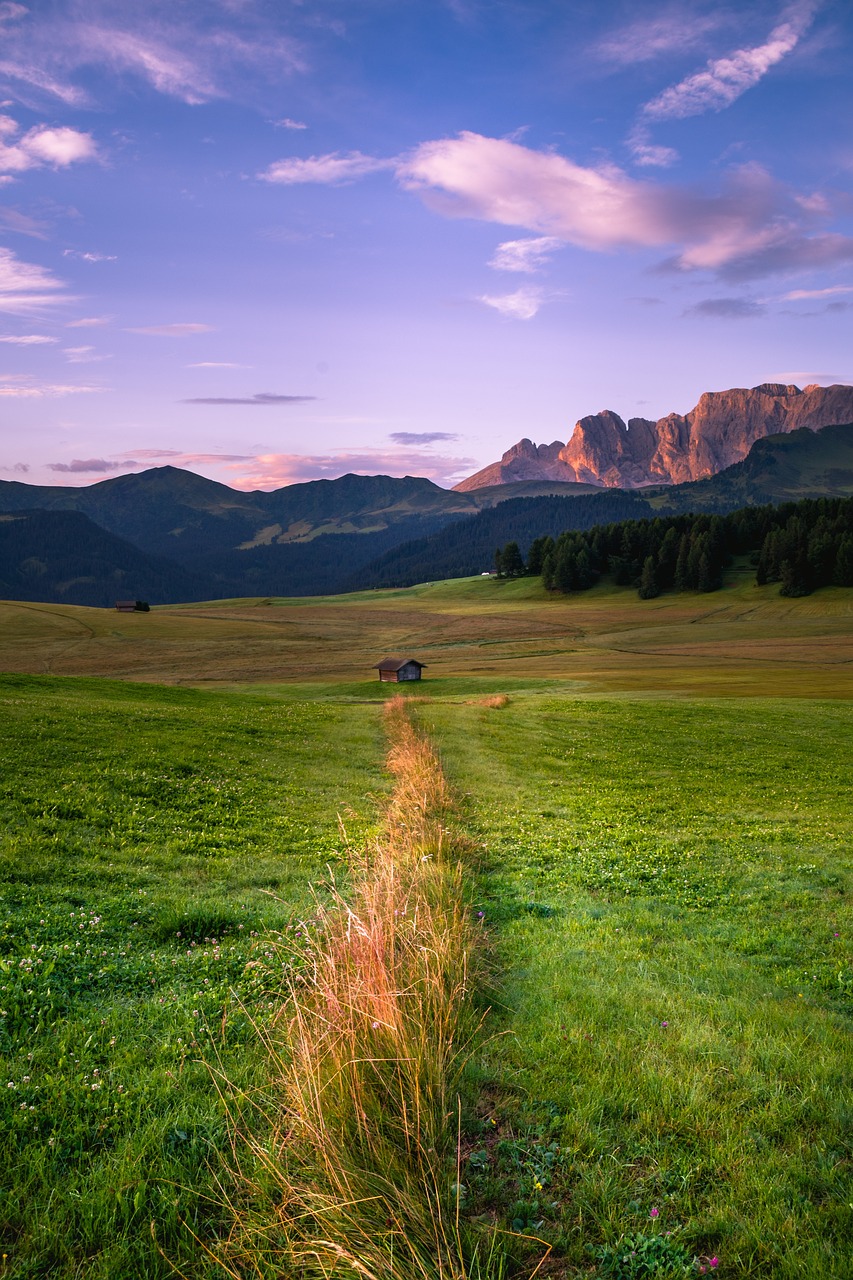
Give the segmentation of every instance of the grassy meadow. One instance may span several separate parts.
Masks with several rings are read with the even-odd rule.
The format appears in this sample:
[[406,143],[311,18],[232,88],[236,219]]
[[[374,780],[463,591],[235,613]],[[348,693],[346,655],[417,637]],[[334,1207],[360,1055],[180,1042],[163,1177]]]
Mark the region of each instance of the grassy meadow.
[[[447,1171],[461,1214],[476,1229],[499,1228],[518,1273],[529,1275],[550,1244],[545,1275],[644,1277],[654,1275],[852,1277],[853,993],[850,779],[853,593],[837,589],[790,601],[735,572],[726,592],[643,601],[603,587],[575,599],[548,599],[535,583],[476,579],[320,600],[214,602],[133,616],[67,606],[0,604],[2,834],[0,841],[0,1049],[3,1055],[0,1277],[225,1277],[228,1273],[207,1250],[230,1229],[234,1125],[252,1127],[251,1099],[270,1071],[260,1031],[275,1027],[286,983],[303,970],[310,923],[333,875],[346,887],[349,856],[373,831],[386,793],[381,688],[368,669],[388,652],[410,653],[429,664],[413,712],[438,749],[480,864],[469,891],[485,925],[497,978],[482,1044],[468,1067],[458,1166]],[[239,1275],[283,1275],[260,1258]]]

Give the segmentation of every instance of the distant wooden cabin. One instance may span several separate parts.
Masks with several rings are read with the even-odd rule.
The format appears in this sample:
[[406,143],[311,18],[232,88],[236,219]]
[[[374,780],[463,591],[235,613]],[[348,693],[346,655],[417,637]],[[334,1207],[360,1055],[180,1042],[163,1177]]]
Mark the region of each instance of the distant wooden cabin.
[[135,600],[116,601],[115,605],[115,609],[120,612],[146,612],[150,611],[150,606],[147,601]]
[[420,680],[422,671],[426,664],[421,663],[414,659],[408,659],[386,658],[373,669],[378,669],[380,682],[396,682]]

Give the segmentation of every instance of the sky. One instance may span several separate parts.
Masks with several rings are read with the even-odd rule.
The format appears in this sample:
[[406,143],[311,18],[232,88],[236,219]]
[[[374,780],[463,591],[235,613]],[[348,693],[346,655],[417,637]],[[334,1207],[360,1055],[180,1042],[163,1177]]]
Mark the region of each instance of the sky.
[[772,383],[853,382],[853,9],[847,0],[722,0],[105,0],[0,0],[0,478],[76,486],[156,466],[175,464],[245,491],[346,474],[422,475],[449,487],[526,436],[538,443],[568,439],[578,418],[602,410],[650,418],[690,410],[704,391]]

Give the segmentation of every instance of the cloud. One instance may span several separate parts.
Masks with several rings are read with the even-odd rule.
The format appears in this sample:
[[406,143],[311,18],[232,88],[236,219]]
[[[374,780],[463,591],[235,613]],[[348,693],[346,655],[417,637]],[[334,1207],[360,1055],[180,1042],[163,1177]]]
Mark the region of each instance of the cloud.
[[802,289],[794,290],[782,295],[782,301],[810,300],[828,297],[833,295],[853,293],[853,286],[833,286],[828,288],[810,290]]
[[80,364],[100,362],[112,358],[109,354],[98,354],[93,346],[80,346],[79,347],[63,348],[63,353],[69,363]]
[[107,473],[120,470],[129,465],[134,465],[132,461],[128,463],[117,462],[104,459],[95,458],[86,460],[74,459],[69,463],[47,463],[47,469],[54,472],[74,474],[79,473]]
[[497,270],[533,274],[543,266],[554,252],[564,246],[559,238],[552,236],[540,236],[538,237],[507,241],[499,244],[488,265]]
[[34,399],[59,397],[74,394],[90,394],[102,392],[106,389],[100,386],[60,384],[36,383],[30,380],[13,380],[7,375],[6,378],[0,377],[0,397]]
[[127,332],[144,335],[154,336],[185,337],[214,331],[214,327],[206,323],[177,323],[128,328]]
[[131,449],[127,454],[116,455],[127,460],[123,465],[144,465],[137,460],[157,460],[168,459],[170,465],[190,466],[195,465],[214,465],[220,463],[231,463],[251,461],[254,455],[243,455],[211,453],[200,453],[158,448]]
[[37,125],[18,138],[19,126],[10,116],[0,116],[0,173],[8,174],[22,172],[47,165],[56,168],[66,168],[74,163],[97,159],[98,154],[96,145],[91,135],[66,127],[51,128],[45,125]]
[[39,334],[29,334],[27,335],[0,335],[0,343],[22,346],[32,346],[57,343],[57,338]]
[[706,15],[687,15],[671,7],[648,20],[639,20],[609,35],[594,48],[594,53],[603,61],[622,67],[634,65],[663,57],[686,54],[702,44],[707,36],[728,21],[726,15],[720,12]]
[[63,256],[72,258],[91,263],[96,263],[108,261],[117,261],[117,255],[110,255],[97,252],[87,252],[70,249],[63,249]]
[[272,183],[288,185],[311,183],[330,185],[340,185],[379,171],[393,169],[397,162],[393,159],[378,159],[356,151],[344,154],[337,152],[303,159],[294,157],[282,159],[273,163],[264,171],[256,175],[261,179]]
[[449,486],[466,476],[476,464],[475,460],[420,453],[416,450],[393,449],[389,450],[367,448],[360,451],[337,451],[321,455],[306,455],[277,453],[260,455],[252,459],[249,467],[233,465],[227,469],[241,474],[229,483],[241,490],[277,488],[295,483],[323,478],[332,479],[351,473],[366,475],[424,476],[441,485]]
[[427,445],[438,442],[451,441],[459,438],[458,433],[434,432],[394,432],[389,435],[389,439],[399,445]]
[[812,22],[816,7],[815,3],[801,3],[790,6],[784,20],[773,29],[764,45],[736,50],[724,57],[709,61],[706,67],[665,90],[643,107],[643,116],[653,120],[681,119],[711,111],[720,111],[732,105],[739,97],[758,83],[772,67],[793,51]]
[[635,162],[642,167],[649,167],[668,168],[675,164],[680,158],[679,153],[671,147],[655,144],[651,140],[649,129],[643,125],[636,125],[630,134],[627,141]]
[[305,69],[296,42],[278,35],[267,23],[265,28],[253,6],[244,14],[232,8],[226,25],[199,21],[191,6],[173,6],[151,0],[143,7],[89,1],[86,5],[68,6],[65,12],[33,12],[25,27],[8,29],[0,72],[18,88],[21,102],[50,96],[72,106],[93,105],[88,93],[68,79],[94,67],[118,77],[132,75],[159,93],[193,106],[219,98],[254,94],[259,76],[273,83],[286,74]]
[[81,328],[102,327],[108,325],[116,318],[110,314],[105,316],[82,317],[67,322],[65,327],[72,328]]
[[633,178],[615,166],[584,167],[556,153],[532,150],[514,141],[464,132],[456,137],[423,143],[398,162],[397,177],[404,187],[420,195],[430,208],[445,217],[466,217],[518,227],[593,251],[606,252],[622,248],[643,249],[677,245],[677,252],[661,265],[681,271],[710,270],[734,281],[780,272],[831,267],[853,259],[853,238],[833,233],[808,233],[815,222],[827,216],[827,204],[803,199],[774,180],[760,165],[744,165],[727,173],[721,191],[707,195],[697,189]]
[[8,248],[0,247],[0,311],[12,314],[26,314],[70,300],[63,292],[65,286],[45,268],[39,265],[22,261]]
[[43,240],[47,239],[47,225],[33,217],[16,209],[5,207],[0,210],[0,225],[12,232]]
[[25,16],[29,11],[26,6],[12,2],[12,0],[4,0],[0,5],[0,22],[6,22],[13,21]]
[[270,406],[303,403],[317,400],[316,396],[292,395],[287,395],[271,393],[257,393],[248,397],[199,397],[187,399],[180,402],[186,404]]
[[286,117],[272,122],[274,127],[300,131],[308,128],[307,124]]
[[242,364],[231,362],[203,361],[189,364],[185,367],[190,368],[238,368],[243,369],[252,367]]
[[523,286],[514,292],[506,295],[480,295],[476,300],[494,309],[507,318],[526,320],[534,318],[547,298],[541,289],[530,286]]
[[723,297],[703,300],[686,309],[682,314],[689,316],[730,319],[740,319],[751,318],[764,314],[764,307],[760,304],[753,301],[736,298]]
[[795,384],[802,387],[812,384],[822,383],[847,385],[853,382],[853,377],[836,373],[817,373],[809,371],[805,372],[801,371],[787,372],[772,374],[767,381],[780,382],[787,384]]

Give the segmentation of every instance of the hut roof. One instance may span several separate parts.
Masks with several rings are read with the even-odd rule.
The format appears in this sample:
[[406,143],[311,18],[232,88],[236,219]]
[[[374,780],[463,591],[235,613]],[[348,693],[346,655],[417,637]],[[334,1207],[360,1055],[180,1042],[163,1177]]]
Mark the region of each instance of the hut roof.
[[413,663],[423,669],[426,665],[413,658],[398,659],[400,658],[389,657],[384,659],[372,669],[383,671],[398,671],[409,663]]

